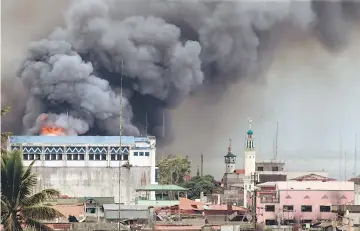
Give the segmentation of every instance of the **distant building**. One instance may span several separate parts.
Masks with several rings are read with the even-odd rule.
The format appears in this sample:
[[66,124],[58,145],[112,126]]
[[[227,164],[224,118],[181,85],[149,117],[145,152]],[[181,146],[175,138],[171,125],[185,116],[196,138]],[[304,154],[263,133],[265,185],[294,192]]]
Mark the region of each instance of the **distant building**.
[[[157,168],[155,167],[156,149],[156,141],[155,137],[141,137],[123,136],[120,149],[120,136],[115,136],[11,136],[9,139],[8,148],[12,150],[22,150],[24,163],[27,167],[33,160],[37,160],[34,165],[33,170],[38,173],[38,183],[35,191],[39,191],[45,188],[54,188],[60,190],[61,194],[73,197],[111,197],[115,196],[115,201],[119,203],[119,195],[121,203],[130,204],[135,204],[135,189],[144,185],[157,183]],[[119,167],[121,167],[120,184],[121,191],[119,193]]]
[[352,178],[348,181],[353,182],[354,182],[355,186],[355,205],[360,205],[360,174],[359,176]]
[[257,207],[258,221],[267,225],[273,225],[299,223],[310,223],[321,220],[330,220],[336,216],[331,210],[331,205],[339,205],[354,204],[354,182],[334,181],[286,181],[284,182],[268,182],[257,185],[260,188],[257,194]]

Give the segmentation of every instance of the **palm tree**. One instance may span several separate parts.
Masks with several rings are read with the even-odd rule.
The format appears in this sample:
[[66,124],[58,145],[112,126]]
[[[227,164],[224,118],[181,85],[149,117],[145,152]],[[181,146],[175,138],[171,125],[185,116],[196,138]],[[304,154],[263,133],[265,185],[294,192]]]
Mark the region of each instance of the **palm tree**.
[[[6,132],[2,132],[1,135],[1,155],[7,154],[6,153],[6,149],[2,147],[3,144],[7,142],[8,138],[11,134],[12,133]],[[1,109],[1,113],[0,115],[1,117],[5,115],[9,112],[10,108],[11,107],[6,107]]]
[[10,231],[17,230],[21,231],[23,227],[32,227],[38,230],[53,230],[39,221],[44,220],[51,220],[60,217],[64,217],[62,214],[53,208],[41,204],[46,200],[52,198],[56,198],[60,195],[59,191],[52,189],[46,189],[38,193],[32,195],[32,190],[37,182],[37,178],[36,174],[32,173],[32,167],[35,161],[32,162],[29,167],[25,168],[22,161],[22,152],[17,150],[6,153],[8,155],[2,155],[1,160],[1,221],[6,231]]

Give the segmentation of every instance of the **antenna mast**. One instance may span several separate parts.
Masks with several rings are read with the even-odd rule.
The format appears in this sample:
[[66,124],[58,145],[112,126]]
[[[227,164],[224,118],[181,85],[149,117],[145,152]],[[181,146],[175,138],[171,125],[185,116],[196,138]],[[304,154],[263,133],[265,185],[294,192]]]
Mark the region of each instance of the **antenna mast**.
[[119,193],[119,225],[118,227],[119,231],[121,230],[120,223],[121,225],[120,221],[121,217],[120,218],[121,212],[120,214],[121,208],[121,186],[121,167],[122,141],[122,119],[123,101],[123,64],[124,64],[122,59],[121,64],[121,84],[120,99],[120,103],[119,128],[119,147],[120,145],[119,149],[120,155],[118,156],[119,166],[119,177],[118,181]]
[[340,157],[339,166],[340,164],[339,169],[339,176],[341,181],[342,179],[342,134],[340,131]]
[[277,123],[276,132],[275,147],[275,151],[274,160],[277,160],[278,152],[278,121]]
[[355,145],[354,160],[354,173],[353,173],[356,178],[357,170],[357,134],[355,134]]

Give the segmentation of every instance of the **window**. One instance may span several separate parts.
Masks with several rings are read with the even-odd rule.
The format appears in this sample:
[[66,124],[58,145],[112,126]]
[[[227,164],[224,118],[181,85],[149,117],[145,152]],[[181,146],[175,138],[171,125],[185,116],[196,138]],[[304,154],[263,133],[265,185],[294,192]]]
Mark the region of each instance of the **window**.
[[123,157],[122,161],[123,160],[128,160],[128,154],[124,154],[122,155]]
[[301,220],[301,223],[304,224],[311,224],[312,222],[312,220],[308,219],[304,220]]
[[265,224],[268,226],[275,225],[277,225],[277,221],[272,219],[271,220],[269,219],[270,220],[265,220]]
[[100,154],[95,154],[95,160],[100,160],[100,156],[101,158]]
[[96,213],[96,209],[94,208],[87,208],[86,210],[86,214],[87,213],[95,214]]
[[73,154],[73,160],[78,160],[79,157],[78,154]]
[[89,154],[89,160],[95,160],[95,155],[93,154]]
[[264,171],[264,167],[258,167],[258,171]]
[[283,211],[288,212],[290,212],[294,211],[294,206],[292,205],[283,205]]
[[50,155],[49,154],[45,154],[45,160],[50,160]]
[[35,158],[36,160],[40,160],[41,159],[40,154],[35,154]]
[[302,205],[301,208],[301,212],[312,212],[312,206],[310,205]]
[[144,152],[139,152],[139,156],[144,156]]
[[34,160],[34,154],[29,154],[29,160]]
[[116,155],[111,154],[113,155],[111,155],[111,160],[116,160]]
[[67,160],[72,160],[72,155],[71,154],[67,154]]
[[134,156],[138,156],[140,154],[138,152],[134,152]]
[[320,205],[320,212],[331,212],[331,206],[328,206]]
[[57,160],[62,160],[63,159],[63,155],[61,154],[57,154]]
[[278,171],[278,167],[272,167],[272,171]]
[[29,160],[29,158],[28,154],[23,154],[23,160]]
[[79,154],[79,160],[84,160],[85,155],[83,154]]
[[50,159],[52,160],[56,160],[56,154],[50,154]]
[[284,220],[284,225],[294,225],[295,224],[295,220],[293,219],[286,219],[288,220]]
[[149,152],[145,152],[145,156],[149,156],[151,154]]
[[275,212],[275,205],[266,205],[265,207],[265,211],[270,212]]

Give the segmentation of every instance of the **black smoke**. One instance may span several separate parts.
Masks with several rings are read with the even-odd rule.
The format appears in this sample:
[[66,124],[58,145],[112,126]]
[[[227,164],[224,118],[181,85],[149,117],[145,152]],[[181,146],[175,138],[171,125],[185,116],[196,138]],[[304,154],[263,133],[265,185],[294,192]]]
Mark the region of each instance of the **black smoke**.
[[[346,45],[347,24],[359,17],[359,3],[352,1],[261,1],[223,1],[219,2],[193,1],[136,0],[130,1],[92,0],[74,1],[66,14],[64,27],[55,29],[48,37],[31,44],[27,56],[18,71],[18,75],[31,92],[23,120],[25,132],[38,135],[41,124],[40,113],[50,113],[54,123],[72,131],[71,134],[86,135],[119,135],[121,84],[123,88],[123,135],[155,135],[160,138],[171,140],[171,119],[167,112],[181,103],[183,99],[196,93],[199,88],[228,85],[241,78],[255,76],[265,70],[263,62],[276,43],[289,33],[288,27],[300,31],[314,33],[327,48],[337,50]],[[64,115],[69,115],[71,123],[64,125]]]

